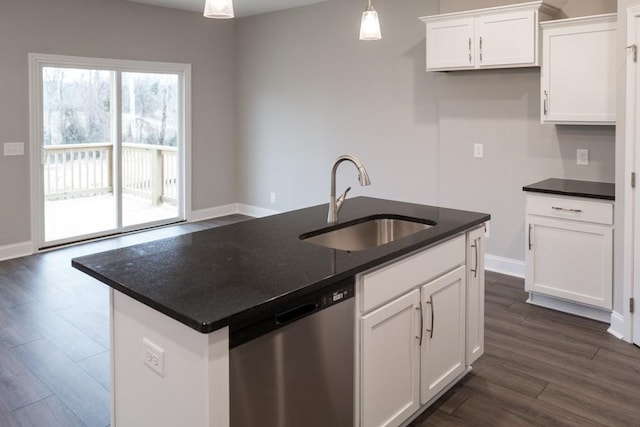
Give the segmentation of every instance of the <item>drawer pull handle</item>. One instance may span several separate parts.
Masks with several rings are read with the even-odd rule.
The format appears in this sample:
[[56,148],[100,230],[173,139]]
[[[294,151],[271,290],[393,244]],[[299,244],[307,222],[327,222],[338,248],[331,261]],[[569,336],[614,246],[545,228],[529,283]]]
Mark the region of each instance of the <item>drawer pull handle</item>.
[[423,319],[422,302],[420,302],[420,306],[415,308],[417,309],[415,310],[419,311],[420,317],[420,332],[419,336],[416,336],[416,339],[419,339],[419,345],[422,346],[423,334],[423,330],[424,324],[423,326],[424,321]]
[[475,259],[474,268],[470,271],[474,273],[474,278],[478,277],[477,276],[478,268],[478,247],[477,238],[475,242],[474,240],[474,244],[471,245],[472,248],[474,248]]
[[426,302],[426,303],[430,305],[431,309],[431,329],[426,329],[426,331],[430,333],[430,337],[428,338],[432,339],[433,338],[434,324],[434,310],[433,299],[433,295],[430,295],[430,300]]
[[528,246],[529,252],[532,248],[532,237],[531,239],[532,231],[532,224],[529,224],[528,229]]
[[559,207],[552,207],[553,210],[560,211],[575,213],[581,213],[584,212],[580,209],[565,208]]

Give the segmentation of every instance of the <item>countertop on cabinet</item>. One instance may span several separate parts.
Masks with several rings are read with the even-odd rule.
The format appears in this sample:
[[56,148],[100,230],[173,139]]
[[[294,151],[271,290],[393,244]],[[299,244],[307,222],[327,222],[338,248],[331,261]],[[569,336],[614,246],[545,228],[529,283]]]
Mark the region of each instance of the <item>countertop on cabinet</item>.
[[550,194],[606,200],[615,201],[615,184],[611,183],[552,178],[529,185],[524,186],[522,191]]
[[331,249],[299,240],[301,234],[326,227],[327,204],[307,208],[193,233],[72,259],[73,266],[128,296],[202,333],[208,333],[226,326],[233,329],[283,303],[354,276],[359,273],[422,248],[436,244],[489,220],[488,214],[364,197],[357,197],[346,201],[340,213],[340,224],[376,214],[391,214],[412,217],[435,222],[436,226],[371,250],[350,252]]

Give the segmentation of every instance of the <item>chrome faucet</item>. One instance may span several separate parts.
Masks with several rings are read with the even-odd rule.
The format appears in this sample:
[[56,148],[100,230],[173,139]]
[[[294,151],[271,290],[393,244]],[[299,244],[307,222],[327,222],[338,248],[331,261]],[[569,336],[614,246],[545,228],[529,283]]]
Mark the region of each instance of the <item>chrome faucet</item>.
[[331,188],[328,217],[328,224],[336,224],[338,221],[338,214],[346,198],[347,194],[351,189],[349,186],[342,195],[336,200],[336,174],[339,164],[345,161],[349,161],[355,165],[358,170],[358,179],[361,186],[367,186],[371,184],[371,182],[367,172],[363,164],[356,157],[349,155],[344,155],[337,158],[332,166],[331,175]]

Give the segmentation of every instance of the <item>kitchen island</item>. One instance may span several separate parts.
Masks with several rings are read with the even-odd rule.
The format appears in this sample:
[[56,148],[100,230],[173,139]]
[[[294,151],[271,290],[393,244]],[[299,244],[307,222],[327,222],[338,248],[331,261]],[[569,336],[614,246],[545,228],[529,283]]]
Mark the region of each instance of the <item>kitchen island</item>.
[[488,214],[361,197],[347,200],[340,214],[340,224],[378,214],[389,214],[431,221],[435,226],[398,240],[364,251],[340,251],[301,241],[299,235],[326,227],[327,205],[322,205],[263,218],[74,259],[72,266],[111,286],[112,381],[112,426],[151,425],[229,426],[229,345],[232,334],[256,318],[268,314],[281,304],[373,270],[464,235],[490,219]]

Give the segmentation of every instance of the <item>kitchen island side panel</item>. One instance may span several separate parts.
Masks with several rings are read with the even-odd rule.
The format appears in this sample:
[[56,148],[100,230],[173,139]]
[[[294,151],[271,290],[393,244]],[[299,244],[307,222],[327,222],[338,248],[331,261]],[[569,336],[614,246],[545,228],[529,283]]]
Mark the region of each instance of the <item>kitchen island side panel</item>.
[[[112,316],[111,320],[112,336],[112,411],[113,415],[112,426],[117,427],[152,425],[156,427],[170,427],[180,425],[195,427],[229,427],[229,333],[226,327],[208,334],[202,334],[117,291],[112,289]],[[144,363],[144,338],[163,351],[163,375],[159,374]]]

